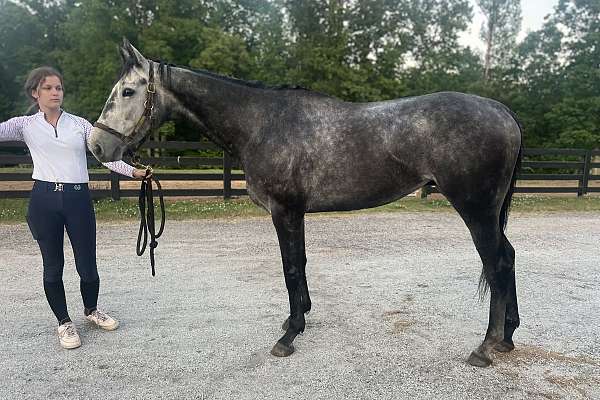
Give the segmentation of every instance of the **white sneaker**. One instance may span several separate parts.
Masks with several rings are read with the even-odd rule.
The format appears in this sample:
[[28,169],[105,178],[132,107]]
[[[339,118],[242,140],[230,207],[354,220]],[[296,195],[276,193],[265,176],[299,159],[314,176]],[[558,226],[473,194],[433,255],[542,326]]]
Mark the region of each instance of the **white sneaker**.
[[95,324],[101,328],[105,330],[111,331],[117,329],[119,322],[104,312],[98,309],[96,309],[86,316],[87,320]]
[[62,347],[66,349],[73,349],[81,346],[80,338],[73,323],[71,322],[66,322],[57,328],[58,333],[59,341]]

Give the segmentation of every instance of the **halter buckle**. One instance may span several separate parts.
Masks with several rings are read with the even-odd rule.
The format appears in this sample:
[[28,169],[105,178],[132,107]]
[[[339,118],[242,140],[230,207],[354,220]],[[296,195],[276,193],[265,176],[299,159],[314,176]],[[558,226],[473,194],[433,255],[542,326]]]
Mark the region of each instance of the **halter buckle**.
[[149,108],[148,105],[148,100],[145,100],[143,104],[144,105],[145,113],[150,112],[152,112],[154,108],[154,104],[151,104]]

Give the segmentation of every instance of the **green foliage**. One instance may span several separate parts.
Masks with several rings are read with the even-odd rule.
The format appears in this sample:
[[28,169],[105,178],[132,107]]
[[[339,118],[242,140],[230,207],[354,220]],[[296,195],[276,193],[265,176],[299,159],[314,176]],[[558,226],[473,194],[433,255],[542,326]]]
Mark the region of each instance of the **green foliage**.
[[[117,46],[125,36],[149,57],[245,79],[263,81],[269,84],[289,84],[300,85],[350,101],[375,101],[445,90],[468,92],[494,98],[505,103],[515,110],[525,127],[525,143],[529,146],[600,148],[600,17],[600,3],[596,0],[561,0],[540,30],[530,32],[519,45],[515,45],[515,34],[520,24],[519,0],[478,0],[477,4],[487,13],[487,22],[494,21],[494,41],[491,46],[489,72],[486,76],[485,61],[476,52],[459,44],[458,37],[471,23],[473,12],[470,0],[177,0],[85,0],[0,0],[0,121],[23,113],[28,105],[21,89],[28,71],[40,65],[54,65],[65,74],[65,109],[93,120],[98,116],[121,67]],[[198,135],[185,122],[177,121],[161,128],[160,137],[181,140],[196,140]],[[490,32],[489,22],[483,29],[484,36]]]
[[513,107],[523,117],[527,131],[526,144],[536,146],[600,148],[600,119],[599,115],[600,77],[600,50],[597,45],[600,34],[600,6],[598,2],[585,0],[560,0],[554,14],[550,16],[540,30],[529,34],[519,47],[514,69],[515,83],[511,89],[517,99]]
[[560,147],[583,148],[592,148],[596,146],[600,143],[600,96],[576,99],[570,97],[565,99],[553,106],[551,110],[545,115],[548,125],[549,130],[553,132],[558,132],[558,136],[556,142]]
[[239,37],[226,33],[219,29],[211,28],[205,28],[202,34],[203,40],[206,44],[203,50],[194,58],[189,63],[190,67],[201,68],[225,75],[237,77],[245,77],[249,75],[251,59],[245,44],[243,40]]
[[64,20],[64,16],[50,10],[46,13],[32,13],[23,6],[4,0],[0,0],[0,120],[4,120],[10,116],[21,114],[28,108],[29,104],[23,92],[22,88],[28,73],[32,69],[41,65],[56,65],[56,59],[52,53],[58,44],[56,38],[57,34],[57,26]]

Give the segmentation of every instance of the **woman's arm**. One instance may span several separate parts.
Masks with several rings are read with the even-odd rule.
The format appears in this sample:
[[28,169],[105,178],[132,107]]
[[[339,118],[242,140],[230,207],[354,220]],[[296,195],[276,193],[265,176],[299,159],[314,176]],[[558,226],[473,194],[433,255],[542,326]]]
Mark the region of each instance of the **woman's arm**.
[[108,162],[102,163],[105,166],[112,171],[116,172],[122,175],[130,177],[135,177],[134,174],[136,170],[134,167],[128,164],[121,160],[121,161]]
[[20,117],[16,117],[4,122],[0,123],[0,141],[24,141],[23,134],[23,129],[29,117],[27,116]]

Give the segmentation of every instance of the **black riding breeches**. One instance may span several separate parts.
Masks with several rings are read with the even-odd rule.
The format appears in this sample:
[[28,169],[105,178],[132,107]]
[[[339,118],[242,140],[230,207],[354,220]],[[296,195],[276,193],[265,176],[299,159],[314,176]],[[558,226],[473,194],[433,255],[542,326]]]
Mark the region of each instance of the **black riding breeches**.
[[96,223],[93,205],[87,184],[59,184],[40,181],[35,181],[31,194],[28,210],[27,221],[33,236],[37,240],[42,254],[44,287],[48,301],[59,322],[68,318],[62,280],[64,261],[64,233],[65,227],[73,249],[76,268],[81,280],[80,286],[85,308],[90,309],[95,308],[97,302],[99,283],[96,261]]

